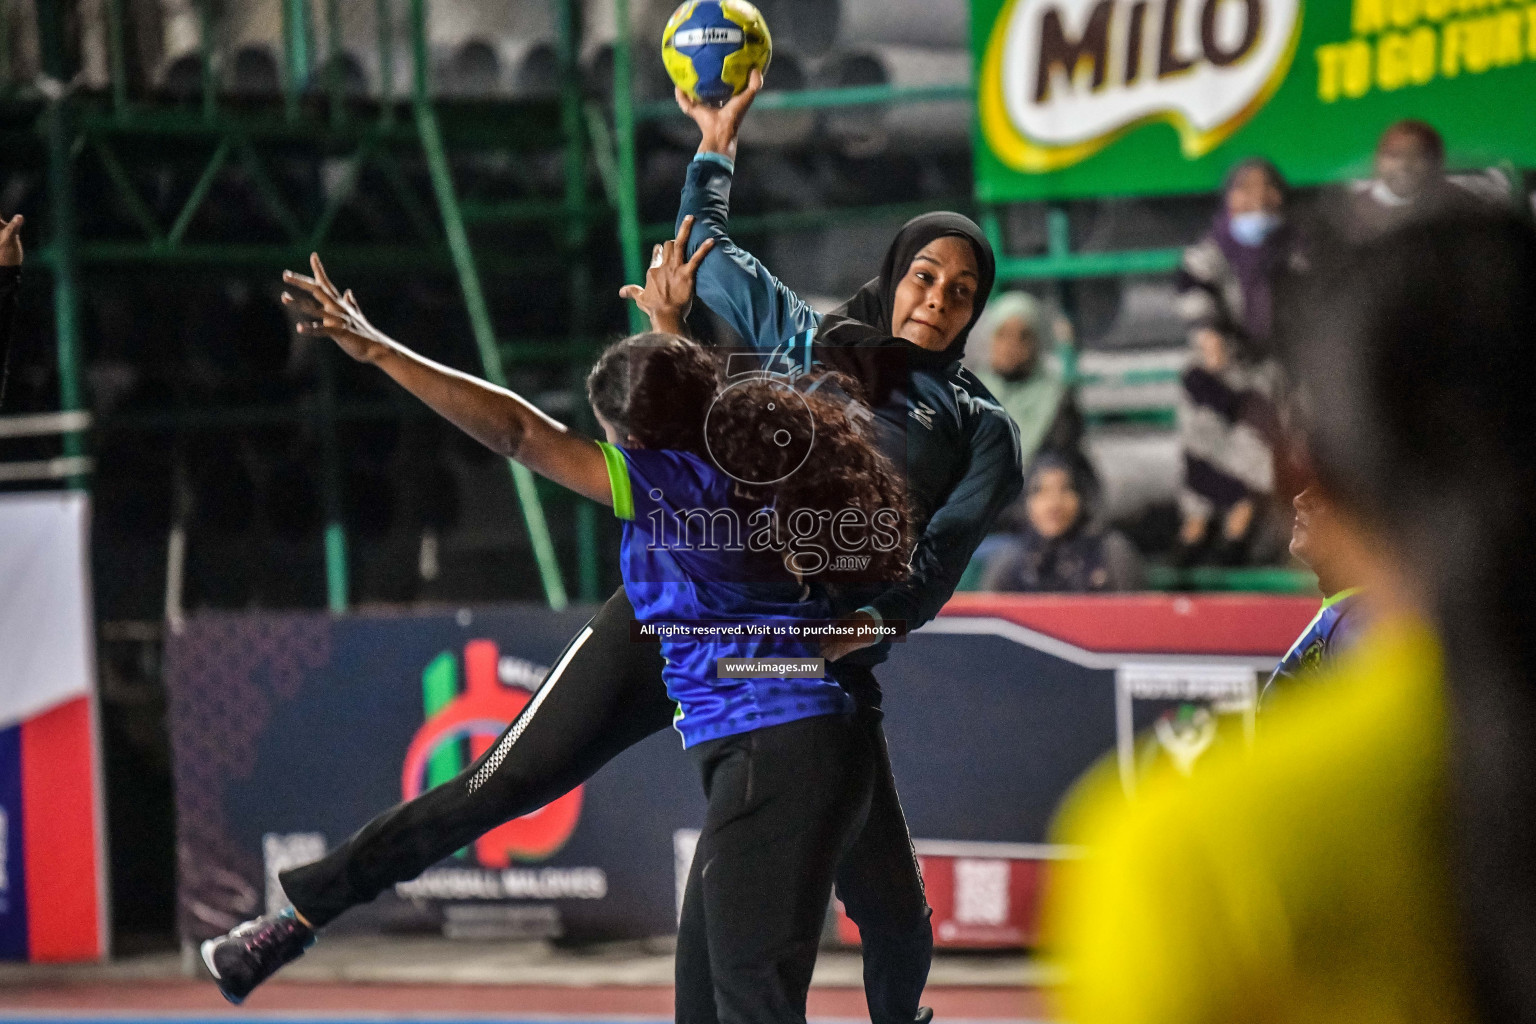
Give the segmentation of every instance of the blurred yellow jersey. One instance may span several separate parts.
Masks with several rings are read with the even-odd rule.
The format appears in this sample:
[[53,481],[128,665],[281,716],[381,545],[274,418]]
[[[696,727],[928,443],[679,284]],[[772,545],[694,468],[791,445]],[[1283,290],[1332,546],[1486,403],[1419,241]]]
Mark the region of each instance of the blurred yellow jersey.
[[1228,748],[1187,778],[1169,772],[1142,783],[1135,800],[1127,802],[1109,765],[1093,772],[1070,797],[1057,823],[1058,840],[1084,847],[1084,859],[1061,865],[1047,900],[1045,926],[1053,957],[1063,970],[1059,1017],[1072,1024],[1232,1024],[1236,1022],[1469,1022],[1473,1019],[1458,952],[1444,809],[1447,730],[1440,648],[1430,633],[1419,625],[1382,622],[1330,671],[1331,684],[1298,691],[1266,713],[1253,749]]

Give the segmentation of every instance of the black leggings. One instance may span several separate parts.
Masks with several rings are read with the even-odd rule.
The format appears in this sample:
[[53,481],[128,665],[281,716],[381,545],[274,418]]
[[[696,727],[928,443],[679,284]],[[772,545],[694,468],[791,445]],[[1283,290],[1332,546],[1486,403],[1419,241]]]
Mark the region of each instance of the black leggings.
[[[457,777],[377,816],[346,842],[319,861],[281,874],[283,889],[304,918],[318,928],[400,882],[407,881],[505,821],[537,810],[578,786],[626,748],[671,725],[675,706],[664,689],[660,647],[631,640],[633,609],[621,587],[566,647],[537,693],[495,744]],[[874,782],[869,814],[837,869],[836,890],[862,937],[865,987],[872,1024],[912,1024],[933,954],[930,914],[886,750],[878,707],[866,699],[858,715],[874,750]],[[878,692],[866,669],[845,683],[858,695]]]
[[836,868],[867,815],[873,788],[875,753],[868,729],[851,714],[809,718],[704,743],[690,750],[700,768],[709,805],[687,881],[678,931],[676,963],[676,1019],[679,1024],[804,1024],[806,999]]

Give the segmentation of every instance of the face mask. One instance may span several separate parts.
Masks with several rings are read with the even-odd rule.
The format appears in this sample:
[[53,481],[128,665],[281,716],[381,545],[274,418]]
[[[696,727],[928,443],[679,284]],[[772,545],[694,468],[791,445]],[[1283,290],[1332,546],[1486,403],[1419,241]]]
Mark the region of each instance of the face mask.
[[1281,218],[1276,214],[1265,212],[1248,212],[1232,215],[1229,220],[1230,231],[1234,239],[1244,246],[1258,246],[1281,224]]

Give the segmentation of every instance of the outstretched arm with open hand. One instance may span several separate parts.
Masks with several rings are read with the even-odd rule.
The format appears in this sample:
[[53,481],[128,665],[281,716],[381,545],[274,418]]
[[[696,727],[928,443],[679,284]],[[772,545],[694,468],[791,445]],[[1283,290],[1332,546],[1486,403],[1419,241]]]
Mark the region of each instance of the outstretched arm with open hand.
[[687,257],[687,248],[694,221],[691,216],[683,218],[675,239],[655,245],[644,287],[632,284],[623,286],[619,293],[621,298],[632,300],[649,317],[653,330],[686,337],[685,321],[693,302],[696,279],[700,265],[716,242],[709,238],[698,247],[691,259]]
[[23,251],[20,230],[25,218],[18,214],[8,221],[0,215],[0,267],[20,267],[23,262]]
[[312,277],[285,271],[283,281],[295,290],[283,293],[283,301],[300,309],[299,332],[328,337],[353,358],[379,367],[404,388],[487,447],[580,494],[610,506],[613,499],[603,454],[593,440],[569,430],[515,393],[427,359],[380,331],[365,318],[352,291],[341,292],[330,280],[317,254],[311,256]]

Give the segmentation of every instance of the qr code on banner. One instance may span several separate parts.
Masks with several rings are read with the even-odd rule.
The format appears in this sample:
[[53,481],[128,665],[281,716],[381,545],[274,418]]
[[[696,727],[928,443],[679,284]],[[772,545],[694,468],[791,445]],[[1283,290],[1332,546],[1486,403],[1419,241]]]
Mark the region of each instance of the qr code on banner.
[[1009,887],[1011,876],[1011,864],[1005,860],[959,858],[954,861],[954,920],[960,924],[983,925],[1002,925],[1007,923],[1009,912]]

